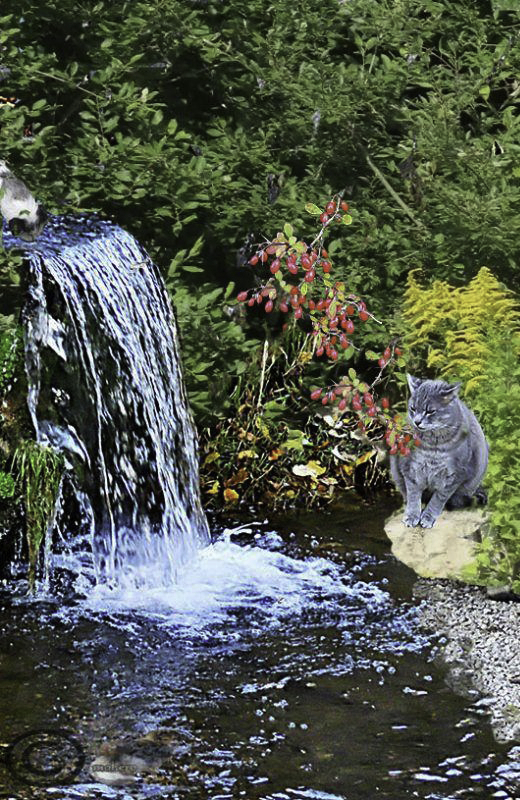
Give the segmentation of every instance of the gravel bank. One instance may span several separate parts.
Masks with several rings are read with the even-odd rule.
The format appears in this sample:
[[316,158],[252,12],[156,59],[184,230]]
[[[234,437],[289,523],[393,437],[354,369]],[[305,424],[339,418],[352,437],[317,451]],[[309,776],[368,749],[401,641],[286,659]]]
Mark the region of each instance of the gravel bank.
[[462,585],[446,580],[427,581],[419,580],[415,588],[415,595],[422,600],[421,620],[425,627],[436,630],[440,634],[439,655],[449,666],[450,683],[453,689],[473,697],[476,689],[482,696],[481,705],[488,706],[495,737],[498,741],[520,741],[520,603],[490,600],[482,589],[472,586]]

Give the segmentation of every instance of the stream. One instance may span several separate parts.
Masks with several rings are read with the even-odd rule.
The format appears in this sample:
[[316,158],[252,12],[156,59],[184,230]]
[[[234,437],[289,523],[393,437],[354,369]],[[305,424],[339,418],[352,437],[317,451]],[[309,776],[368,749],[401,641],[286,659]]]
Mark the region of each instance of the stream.
[[150,581],[112,587],[95,583],[88,546],[79,538],[53,555],[54,591],[28,600],[23,576],[3,584],[0,599],[2,650],[0,678],[0,798],[154,798],[298,800],[383,800],[519,797],[512,747],[494,742],[485,709],[476,697],[464,698],[453,693],[433,655],[435,642],[418,629],[416,607],[412,598],[413,574],[392,557],[382,529],[389,505],[383,500],[376,506],[255,520],[227,531],[212,524],[213,542],[179,570],[174,584],[151,589]]

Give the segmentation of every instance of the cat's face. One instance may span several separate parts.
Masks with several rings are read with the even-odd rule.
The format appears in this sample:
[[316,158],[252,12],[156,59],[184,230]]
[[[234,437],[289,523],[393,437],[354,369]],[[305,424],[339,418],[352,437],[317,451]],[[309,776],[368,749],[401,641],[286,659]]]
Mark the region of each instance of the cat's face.
[[412,393],[408,405],[408,415],[411,422],[418,432],[442,430],[452,422],[455,411],[455,401],[461,384],[449,384],[442,381],[422,380],[409,376],[409,383]]

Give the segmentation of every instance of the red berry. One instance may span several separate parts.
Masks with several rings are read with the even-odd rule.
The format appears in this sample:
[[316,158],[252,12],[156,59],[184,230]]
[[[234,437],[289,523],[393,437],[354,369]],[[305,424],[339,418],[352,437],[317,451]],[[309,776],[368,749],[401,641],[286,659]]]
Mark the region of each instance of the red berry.
[[338,405],[338,409],[341,411],[342,411],[346,408],[347,404],[347,402],[345,398],[343,398],[339,401]]
[[305,254],[301,256],[301,264],[303,268],[303,269],[307,270],[310,268],[311,264],[311,260],[309,256]]
[[261,293],[258,293],[256,297],[256,302],[257,304],[261,304],[263,298]]
[[341,209],[346,212],[347,210],[348,212],[349,207],[348,203],[347,203],[344,201],[342,201],[341,204]]
[[254,255],[250,258],[249,263],[249,264],[254,266],[255,265],[258,263],[259,259],[258,255]]
[[394,455],[397,453],[398,449],[396,444],[395,444],[390,448],[389,453],[390,455]]
[[398,356],[402,355],[402,350],[400,348],[396,347],[394,351],[395,355]]
[[366,392],[363,396],[363,400],[366,406],[370,407],[374,405],[374,401],[372,396],[370,393]]
[[325,212],[321,214],[320,219],[321,222],[324,226],[329,220],[329,215]]
[[388,409],[390,407],[390,403],[388,398],[384,397],[381,400],[381,404],[384,409]]
[[315,278],[315,270],[313,269],[309,269],[306,273],[304,279],[307,283],[313,282]]
[[384,368],[386,366],[387,362],[385,358],[383,357],[381,357],[378,361],[378,366],[379,364],[380,368]]
[[415,446],[417,446],[417,447],[421,445],[421,440],[419,438],[415,437],[413,441]]
[[277,259],[274,259],[270,266],[270,271],[273,275],[274,274],[280,269],[280,265],[281,265],[280,259],[276,258]]
[[367,410],[367,415],[370,417],[375,417],[377,412],[375,406],[370,406]]
[[333,348],[330,352],[330,358],[335,361],[336,360],[338,359],[338,352],[334,349]]
[[384,352],[383,355],[386,360],[389,360],[391,357],[391,351],[389,347],[387,347]]
[[345,324],[344,328],[347,333],[350,334],[354,333],[355,327],[354,323],[350,319],[345,322]]
[[325,210],[327,214],[331,215],[335,213],[336,209],[336,205],[334,201],[329,201],[326,206]]
[[328,258],[328,251],[324,248],[322,248],[321,254],[324,259]]
[[326,261],[323,261],[322,264],[322,268],[324,273],[330,273],[331,269],[331,265],[330,262]]
[[321,346],[316,349],[316,355],[317,357],[321,357],[323,355],[324,351],[324,348],[325,347]]
[[290,264],[288,261],[288,269],[291,274],[295,275],[297,274],[299,269],[298,265],[292,262]]
[[329,398],[328,395],[325,395],[322,399],[322,404],[325,405],[329,402]]
[[262,263],[265,263],[268,259],[268,255],[266,251],[261,251],[260,255],[260,259]]
[[363,322],[367,321],[369,318],[369,314],[365,311],[363,310],[359,312],[359,319]]
[[315,301],[311,299],[310,299],[308,303],[309,307],[310,310],[314,310],[316,306]]
[[294,310],[294,315],[296,319],[300,319],[302,316],[303,312],[301,308],[299,307]]
[[237,300],[238,302],[242,302],[246,301],[248,296],[248,292],[246,291],[241,291],[237,296]]
[[318,388],[312,391],[310,396],[312,400],[316,400],[320,398],[322,393],[322,390]]
[[358,396],[357,395],[353,397],[352,402],[352,408],[357,411],[360,411],[362,408],[361,402]]
[[247,304],[251,307],[252,306],[255,304],[255,298],[254,296],[249,299]]
[[354,315],[355,313],[355,307],[352,305],[348,305],[346,309],[346,314],[350,316]]
[[272,312],[273,308],[273,301],[269,299],[266,303],[264,308],[266,313],[268,313]]
[[288,312],[289,308],[286,302],[282,301],[279,305],[279,308],[281,312],[286,313]]

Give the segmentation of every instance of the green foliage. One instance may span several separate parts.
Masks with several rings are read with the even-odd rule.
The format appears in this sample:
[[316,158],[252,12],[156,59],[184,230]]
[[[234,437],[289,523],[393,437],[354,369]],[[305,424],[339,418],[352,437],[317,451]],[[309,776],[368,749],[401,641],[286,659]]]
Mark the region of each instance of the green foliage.
[[303,378],[311,357],[307,336],[290,334],[283,343],[265,341],[261,353],[256,354],[260,363],[249,373],[235,402],[232,416],[220,421],[210,429],[203,428],[201,432],[201,487],[205,504],[212,509],[265,506],[274,511],[296,506],[323,507],[336,498],[338,490],[352,490],[362,470],[364,487],[368,490],[381,482],[378,449],[374,446],[362,455],[358,454],[361,436],[351,416],[339,417],[334,410],[302,402],[302,397],[309,398],[309,392]]
[[476,276],[467,286],[453,287],[445,281],[435,281],[429,286],[423,286],[418,282],[415,271],[409,274],[404,299],[402,316],[406,327],[405,341],[411,362],[415,359],[446,380],[454,379],[463,380],[465,393],[471,395],[485,379],[492,356],[490,337],[519,329],[520,308],[514,295],[496,279],[489,269],[482,267]]
[[0,500],[4,499],[13,498],[15,491],[15,482],[11,474],[0,470]]
[[26,535],[29,559],[28,577],[30,589],[34,591],[36,580],[39,551],[53,517],[55,506],[63,469],[63,457],[50,448],[41,445],[34,441],[27,440],[20,443],[14,455],[12,472],[16,475],[17,487],[23,499],[25,512]]
[[[362,296],[377,317],[387,319],[400,297],[406,273],[419,266],[429,277],[460,285],[474,277],[474,264],[492,264],[498,279],[519,287],[520,172],[518,168],[520,27],[513,3],[496,0],[491,5],[470,0],[380,0],[308,0],[291,4],[280,0],[206,0],[137,0],[129,2],[46,0],[33,5],[3,0],[0,21],[2,96],[18,98],[16,104],[0,103],[0,153],[53,213],[88,209],[113,218],[137,235],[160,265],[178,304],[187,381],[199,422],[214,416],[224,419],[245,389],[244,376],[255,369],[258,328],[241,319],[228,323],[221,312],[225,289],[232,280],[239,290],[252,284],[242,265],[253,247],[284,218],[303,230],[303,204],[311,199],[320,204],[342,189],[353,208],[354,226],[338,226],[338,238],[330,247],[337,277]],[[376,325],[362,331],[361,344],[377,351],[385,340]],[[210,304],[204,304],[203,294],[219,291]]]
[[516,592],[520,592],[520,498],[518,494],[520,475],[520,318],[518,300],[486,268],[482,268],[474,279],[466,286],[455,288],[444,282],[436,281],[429,287],[420,286],[414,274],[410,275],[406,292],[403,315],[407,328],[406,338],[410,348],[409,363],[420,372],[425,368],[437,369],[441,378],[464,381],[464,390],[483,427],[490,446],[489,465],[484,481],[488,493],[490,528],[479,549],[474,570],[468,571],[468,576],[489,584],[511,584]]
[[3,332],[0,328],[0,397],[3,397],[10,389],[15,378],[21,367],[22,353],[22,340],[20,328],[11,328],[7,327]]
[[225,290],[212,284],[204,284],[196,289],[179,283],[172,291],[181,337],[184,376],[191,406],[200,426],[229,413],[232,409],[233,393],[239,392],[243,377],[247,369],[255,369],[247,359],[258,349],[258,341],[246,338],[242,325],[231,316],[240,310],[228,304],[234,292],[234,284],[230,284]]
[[520,478],[520,336],[517,332],[512,336],[494,335],[490,344],[491,356],[486,367],[486,373],[472,402],[472,406],[478,415],[490,444],[490,455],[486,481],[489,497],[490,518],[491,528],[488,536],[484,541],[477,559],[477,576],[489,583],[496,585],[510,584],[515,592],[520,593],[520,496],[518,490]]
[[302,198],[327,197],[344,186],[355,207],[363,208],[354,237],[338,241],[337,252],[354,291],[368,288],[368,300],[376,312],[399,292],[401,279],[411,266],[423,265],[433,276],[444,278],[455,270],[461,279],[471,277],[474,262],[494,264],[500,278],[517,281],[520,186],[516,161],[519,123],[516,79],[520,65],[519,22],[503,5],[492,16],[485,5],[467,0],[369,3],[365,0],[315,0],[294,4],[262,0],[192,3],[170,0],[121,4],[48,0],[25,8],[22,19],[15,0],[4,0],[1,29],[2,63],[12,71],[3,83],[3,94],[17,96],[18,103],[2,107],[1,152],[54,211],[87,207],[113,216],[136,233],[163,265],[169,264],[172,251],[202,237],[204,278],[225,286],[235,272],[235,253],[250,232],[259,238],[281,216],[299,222]]

